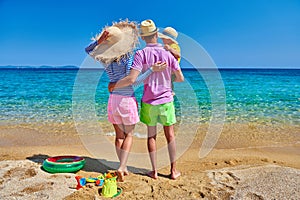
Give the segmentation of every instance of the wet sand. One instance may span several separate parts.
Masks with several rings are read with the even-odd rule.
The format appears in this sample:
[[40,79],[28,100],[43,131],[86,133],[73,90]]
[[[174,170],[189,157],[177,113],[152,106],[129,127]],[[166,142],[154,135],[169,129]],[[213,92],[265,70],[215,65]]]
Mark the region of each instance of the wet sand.
[[[300,141],[299,126],[283,125],[265,125],[252,123],[244,124],[227,123],[224,127],[217,143],[205,158],[199,158],[199,152],[208,130],[208,123],[195,126],[176,127],[176,137],[180,140],[188,136],[191,140],[190,144],[183,141],[177,141],[178,147],[182,152],[177,161],[177,167],[182,175],[176,180],[169,179],[169,165],[164,165],[159,170],[159,177],[156,181],[145,175],[150,164],[146,148],[146,139],[134,137],[132,152],[129,158],[129,167],[130,175],[125,177],[125,182],[117,184],[124,190],[118,199],[300,199],[299,187],[300,181]],[[77,191],[75,188],[76,184],[75,175],[80,175],[85,177],[94,176],[113,170],[118,166],[117,158],[108,156],[115,155],[114,151],[105,153],[104,146],[97,139],[97,135],[79,135],[73,124],[43,124],[1,125],[0,130],[0,199],[107,199],[101,196],[100,187],[90,184],[86,187]],[[87,160],[85,167],[75,174],[71,173],[63,174],[49,174],[41,169],[41,163],[48,157],[59,155],[81,155]],[[159,149],[165,146],[165,140],[162,132],[159,128],[158,143]],[[113,132],[112,126],[104,123],[101,125],[103,133]],[[106,143],[113,145],[114,136],[101,136],[107,139]],[[144,162],[137,162],[134,155],[144,155]],[[143,135],[145,130],[141,124],[135,131]],[[187,130],[191,129],[195,131],[190,135]],[[162,155],[162,159],[167,158],[168,154]],[[188,144],[187,150],[181,147]]]

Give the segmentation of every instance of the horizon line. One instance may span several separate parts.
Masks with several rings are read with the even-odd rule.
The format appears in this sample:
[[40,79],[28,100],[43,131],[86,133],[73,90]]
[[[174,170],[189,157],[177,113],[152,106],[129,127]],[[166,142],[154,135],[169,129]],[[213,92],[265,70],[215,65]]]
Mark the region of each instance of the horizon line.
[[[28,65],[0,65],[0,69],[104,69],[104,67],[81,67],[74,65],[36,65],[32,66]],[[300,65],[299,67],[295,67],[285,66],[286,67],[278,66],[226,66],[206,67],[190,67],[181,66],[181,69],[300,69]]]

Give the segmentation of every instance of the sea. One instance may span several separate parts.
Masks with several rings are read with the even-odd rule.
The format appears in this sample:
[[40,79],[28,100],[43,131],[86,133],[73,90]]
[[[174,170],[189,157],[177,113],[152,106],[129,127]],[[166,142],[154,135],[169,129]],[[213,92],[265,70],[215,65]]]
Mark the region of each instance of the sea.
[[[176,115],[179,121],[183,119],[190,122],[203,123],[208,123],[216,118],[226,123],[250,123],[277,124],[300,125],[300,69],[193,69],[182,69],[185,79],[184,83],[174,83],[174,101],[176,109]],[[107,87],[109,81],[103,69],[57,68],[39,68],[29,67],[23,68],[11,67],[9,68],[0,68],[0,125],[32,123],[60,123],[71,122],[80,117],[84,118],[88,115],[92,115],[100,121],[107,121],[106,107],[109,94]],[[142,97],[143,87],[138,85],[134,92],[139,103]],[[79,115],[82,111],[85,115]]]

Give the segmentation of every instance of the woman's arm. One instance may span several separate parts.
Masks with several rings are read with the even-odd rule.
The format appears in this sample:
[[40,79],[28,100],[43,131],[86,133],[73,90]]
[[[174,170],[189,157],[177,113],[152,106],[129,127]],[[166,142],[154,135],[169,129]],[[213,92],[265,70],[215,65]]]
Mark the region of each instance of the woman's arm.
[[103,32],[98,40],[92,43],[87,47],[85,49],[86,53],[88,53],[88,54],[93,51],[96,46],[100,44],[104,41],[109,37],[109,32],[105,30],[103,31],[105,32]]
[[129,75],[127,76],[115,83],[109,83],[108,88],[109,92],[111,92],[115,89],[125,87],[133,84],[137,78],[140,72],[140,71],[133,69],[131,69]]
[[87,47],[85,49],[86,53],[88,54],[94,50],[94,49],[98,44],[98,42],[96,41],[92,43]]
[[165,68],[166,70],[167,65],[164,61],[163,63],[159,61],[159,62],[156,63],[149,68],[148,69],[146,72],[138,76],[136,80],[133,84],[133,86],[137,87],[138,86],[142,84],[145,79],[149,77],[152,73],[153,72],[159,72],[164,70]]
[[142,75],[138,76],[140,72],[139,71],[135,69],[131,69],[130,72],[130,74],[122,79],[115,83],[109,83],[108,89],[109,87],[109,92],[111,92],[115,89],[125,87],[131,85],[132,85],[136,87],[143,83],[143,81],[147,78],[154,72],[159,72],[165,70],[168,65],[164,62],[159,61],[153,65],[144,73]]

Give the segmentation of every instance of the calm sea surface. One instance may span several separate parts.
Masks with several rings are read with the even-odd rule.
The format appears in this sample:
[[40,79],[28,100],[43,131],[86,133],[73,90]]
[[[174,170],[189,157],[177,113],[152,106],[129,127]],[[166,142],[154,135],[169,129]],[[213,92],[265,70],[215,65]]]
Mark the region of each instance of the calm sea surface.
[[[211,120],[214,113],[224,115],[226,122],[230,122],[245,123],[249,122],[268,123],[281,123],[293,125],[300,125],[300,70],[260,69],[233,69],[207,70],[185,69],[183,72],[186,79],[185,83],[175,83],[175,98],[176,112],[178,119],[187,119],[193,122],[207,122]],[[73,120],[74,112],[74,108],[78,109],[79,103],[81,109],[90,108],[94,109],[94,113],[99,120],[106,120],[106,110],[108,95],[107,85],[108,81],[106,74],[101,70],[55,69],[0,69],[0,124],[32,123],[39,122],[43,123],[62,122],[68,122]],[[138,87],[136,91],[137,100],[140,101],[142,93],[142,87]]]

